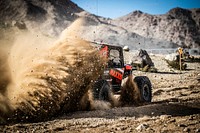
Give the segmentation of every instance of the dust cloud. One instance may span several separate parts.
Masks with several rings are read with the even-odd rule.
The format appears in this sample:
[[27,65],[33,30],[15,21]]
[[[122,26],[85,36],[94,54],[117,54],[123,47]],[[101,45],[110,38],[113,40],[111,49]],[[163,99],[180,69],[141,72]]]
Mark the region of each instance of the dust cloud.
[[99,76],[103,72],[104,62],[98,54],[98,53],[88,42],[83,40],[78,37],[77,33],[83,23],[84,19],[77,19],[71,26],[64,30],[59,38],[51,38],[42,34],[30,32],[26,30],[21,31],[14,29],[15,32],[10,32],[7,37],[3,36],[0,39],[1,44],[0,67],[0,115],[0,122],[25,121],[42,121],[63,113],[67,113],[73,111],[87,109],[89,103],[87,101],[81,102],[88,99],[86,95],[93,83]]

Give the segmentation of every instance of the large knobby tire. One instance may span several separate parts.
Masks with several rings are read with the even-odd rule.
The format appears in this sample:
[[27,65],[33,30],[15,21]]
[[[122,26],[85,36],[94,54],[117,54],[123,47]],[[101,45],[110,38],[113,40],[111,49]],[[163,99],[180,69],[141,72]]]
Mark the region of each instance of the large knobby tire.
[[152,85],[148,77],[144,76],[138,76],[134,78],[134,81],[137,85],[140,93],[138,94],[141,96],[139,96],[141,100],[142,103],[147,103],[151,102],[152,98]]
[[111,90],[110,87],[109,83],[105,80],[100,80],[96,81],[96,82],[93,87],[93,96],[94,100],[100,100],[109,101],[110,99]]

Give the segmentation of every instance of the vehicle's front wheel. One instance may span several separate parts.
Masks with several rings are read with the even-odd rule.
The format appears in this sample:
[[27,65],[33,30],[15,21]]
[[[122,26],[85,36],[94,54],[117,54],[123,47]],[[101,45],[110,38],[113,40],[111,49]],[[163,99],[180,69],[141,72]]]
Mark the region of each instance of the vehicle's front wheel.
[[139,96],[140,98],[142,103],[147,103],[151,102],[152,98],[152,85],[148,77],[144,76],[138,76],[134,78],[134,82],[137,84],[140,94],[139,92]]
[[109,101],[110,99],[111,90],[110,87],[109,83],[105,80],[100,80],[96,81],[96,82],[93,87],[93,96],[94,100],[100,100]]

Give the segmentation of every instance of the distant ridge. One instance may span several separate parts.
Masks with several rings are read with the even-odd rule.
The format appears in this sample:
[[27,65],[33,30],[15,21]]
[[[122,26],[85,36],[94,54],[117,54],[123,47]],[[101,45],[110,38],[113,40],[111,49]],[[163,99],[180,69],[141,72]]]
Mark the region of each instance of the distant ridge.
[[200,8],[190,9],[184,9],[179,7],[172,9],[165,14],[159,15],[151,15],[138,10],[116,19],[111,19],[98,16],[85,11],[73,2],[69,0],[45,0],[41,1],[35,0],[26,0],[8,1],[0,0],[0,26],[17,26],[18,28],[38,31],[39,30],[45,34],[52,36],[57,36],[75,20],[80,17],[85,17],[86,22],[82,29],[80,29],[80,35],[87,40],[92,41],[101,41],[105,42],[125,46],[123,45],[128,45],[131,49],[150,48],[175,48],[179,46],[191,48],[200,48]]

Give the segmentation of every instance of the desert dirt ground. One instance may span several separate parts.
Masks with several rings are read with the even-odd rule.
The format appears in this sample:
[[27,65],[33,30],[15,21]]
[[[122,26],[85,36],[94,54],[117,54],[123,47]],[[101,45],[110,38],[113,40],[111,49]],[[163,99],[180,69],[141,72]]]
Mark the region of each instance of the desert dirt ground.
[[178,133],[187,132],[200,132],[200,63],[187,63],[188,67],[188,70],[184,71],[175,70],[167,66],[167,63],[163,60],[163,56],[159,55],[150,55],[154,63],[156,68],[158,68],[158,73],[149,73],[138,71],[133,71],[133,76],[145,75],[149,77],[152,83],[153,89],[153,96],[152,103],[150,104],[137,107],[123,107],[115,108],[107,110],[85,111],[81,111],[68,114],[59,117],[53,118],[49,121],[34,123],[19,123],[7,125],[0,125],[0,132],[68,132],[95,132],[93,133],[99,132],[103,133],[108,132],[112,133],[119,132],[143,132],[150,133],[156,132],[163,133],[174,132]]

